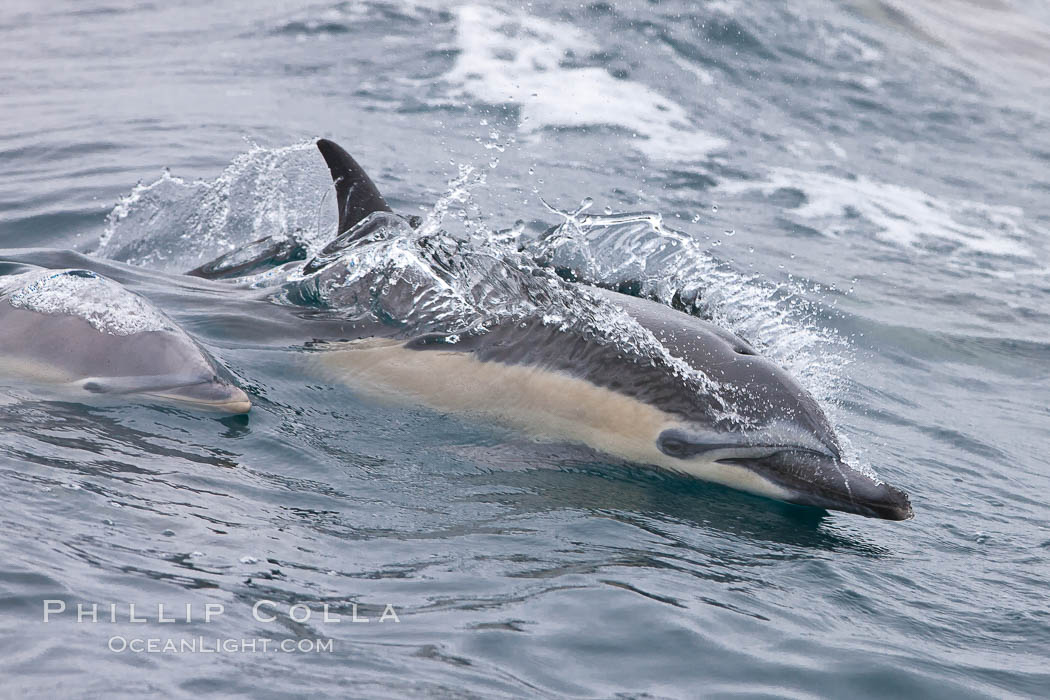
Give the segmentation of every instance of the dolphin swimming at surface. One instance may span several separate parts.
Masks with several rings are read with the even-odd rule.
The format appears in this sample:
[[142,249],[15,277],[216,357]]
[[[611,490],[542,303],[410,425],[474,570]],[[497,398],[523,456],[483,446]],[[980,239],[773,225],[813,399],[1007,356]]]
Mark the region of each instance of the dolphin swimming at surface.
[[80,396],[137,396],[228,413],[245,413],[252,407],[247,393],[220,376],[215,364],[192,338],[143,298],[102,276],[84,269],[46,270],[37,268],[0,279],[0,376],[54,385]]
[[[380,332],[364,332],[351,341],[330,344],[319,356],[326,375],[358,388],[392,394],[435,409],[491,418],[541,439],[579,443],[605,454],[778,500],[891,520],[913,517],[907,494],[846,464],[836,432],[815,399],[786,372],[733,333],[655,302],[602,289],[565,284],[583,303],[626,315],[660,343],[671,361],[646,363],[582,330],[546,322],[543,316],[500,322],[469,332],[427,333],[406,338]],[[339,210],[339,236],[327,250],[335,253],[366,241],[378,226],[397,218],[366,173],[343,148],[323,138],[317,144],[332,173]],[[699,387],[682,380],[683,366],[705,379]],[[309,273],[324,266],[324,252],[304,268]],[[402,231],[418,223],[402,219]]]

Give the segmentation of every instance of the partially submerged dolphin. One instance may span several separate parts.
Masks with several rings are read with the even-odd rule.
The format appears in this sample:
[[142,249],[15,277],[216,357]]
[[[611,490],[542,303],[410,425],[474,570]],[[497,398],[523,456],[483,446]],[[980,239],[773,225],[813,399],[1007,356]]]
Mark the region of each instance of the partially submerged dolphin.
[[112,396],[135,395],[230,413],[246,413],[252,404],[245,392],[220,376],[215,364],[195,341],[150,303],[111,280],[87,270],[43,270],[38,268],[0,279],[0,375],[57,385],[75,393]]
[[[734,334],[661,304],[597,288],[576,287],[574,292],[587,302],[621,310],[659,342],[674,361],[646,363],[586,332],[546,322],[542,315],[492,324],[469,333],[430,333],[404,339],[380,333],[332,346],[321,358],[329,373],[358,386],[393,392],[435,409],[487,416],[542,438],[580,443],[603,453],[783,501],[893,520],[909,519],[913,513],[906,493],[847,465],[832,426],[816,401],[787,373]],[[349,154],[331,141],[321,139],[317,144],[333,175],[339,209],[339,237],[330,254],[349,248],[374,233],[377,221],[394,216],[377,188]],[[702,389],[681,379],[681,362],[705,379]],[[323,267],[324,263],[309,263],[306,272]]]

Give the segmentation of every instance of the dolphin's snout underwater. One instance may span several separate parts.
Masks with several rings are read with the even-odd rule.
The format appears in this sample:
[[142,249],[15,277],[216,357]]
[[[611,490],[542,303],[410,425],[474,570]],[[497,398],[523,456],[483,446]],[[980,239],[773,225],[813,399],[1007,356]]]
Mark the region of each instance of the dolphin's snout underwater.
[[[708,379],[711,391],[697,391],[667,366],[637,360],[580,330],[546,324],[541,316],[496,323],[471,333],[434,333],[407,339],[368,337],[332,345],[320,360],[330,375],[362,388],[390,392],[436,409],[485,416],[545,439],[573,442],[613,456],[790,503],[842,511],[881,519],[904,520],[913,515],[907,494],[846,464],[832,425],[815,399],[790,375],[733,333],[657,302],[578,284],[573,292],[589,303],[608,305],[610,313],[623,312],[657,340],[668,353]],[[339,209],[339,250],[370,243],[375,226],[391,215],[389,206],[362,168],[338,145],[322,138],[317,145],[332,173]],[[327,264],[317,259],[306,266],[308,271]]]

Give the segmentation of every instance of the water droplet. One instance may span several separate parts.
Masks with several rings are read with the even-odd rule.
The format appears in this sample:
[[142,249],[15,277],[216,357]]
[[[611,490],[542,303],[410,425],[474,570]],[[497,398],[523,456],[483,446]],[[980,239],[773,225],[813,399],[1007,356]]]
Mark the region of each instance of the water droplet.
[[723,232],[728,236],[734,236],[735,234],[735,230],[731,229],[727,230]]
[[718,207],[717,204],[713,204],[711,208],[713,213],[718,211]]
[[613,210],[610,206],[605,206],[603,210],[604,214],[609,215],[611,215]]
[[164,536],[168,537],[172,537],[176,534],[174,530],[170,529],[165,529],[161,534]]
[[697,223],[700,221],[700,217],[701,218],[699,214],[695,214],[692,219],[692,223]]

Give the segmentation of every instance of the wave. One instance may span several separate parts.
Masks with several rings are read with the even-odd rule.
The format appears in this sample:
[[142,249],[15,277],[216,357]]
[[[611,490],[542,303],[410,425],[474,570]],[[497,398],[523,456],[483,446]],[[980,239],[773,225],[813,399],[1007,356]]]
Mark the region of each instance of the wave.
[[654,159],[670,161],[701,161],[728,145],[725,140],[699,129],[686,108],[643,83],[615,78],[604,66],[580,65],[586,55],[599,52],[601,47],[588,33],[574,26],[522,13],[511,13],[480,5],[467,5],[455,9],[458,54],[451,70],[444,76],[461,94],[494,104],[512,104],[521,107],[519,129],[524,135],[536,137],[545,130],[605,126],[623,131],[625,144]]
[[1050,14],[1045,3],[1028,1],[990,2],[983,0],[941,0],[931,1],[871,0],[853,0],[853,4],[866,16],[936,46],[948,49],[962,66],[989,85],[1019,88],[1026,103],[1050,86]]
[[768,196],[782,190],[801,194],[795,206],[789,208],[791,216],[820,224],[818,229],[831,236],[863,231],[866,223],[877,238],[898,247],[953,252],[958,251],[1017,258],[1030,258],[1034,255],[1027,242],[1036,232],[1026,223],[1024,210],[1018,206],[993,205],[967,200],[943,200],[914,188],[879,181],[863,176],[843,176],[822,172],[810,172],[774,166],[765,179],[754,181],[727,181],[718,185],[717,190],[726,194],[756,192]]

